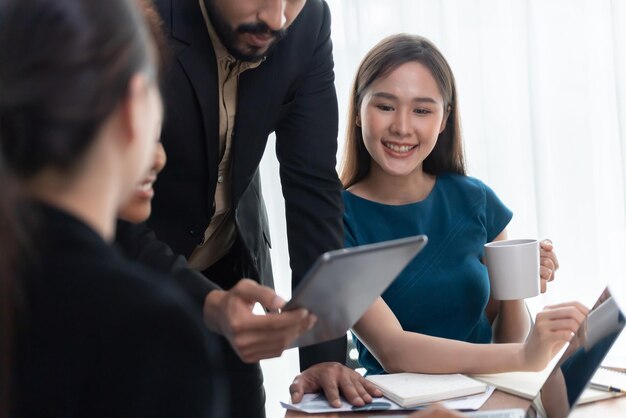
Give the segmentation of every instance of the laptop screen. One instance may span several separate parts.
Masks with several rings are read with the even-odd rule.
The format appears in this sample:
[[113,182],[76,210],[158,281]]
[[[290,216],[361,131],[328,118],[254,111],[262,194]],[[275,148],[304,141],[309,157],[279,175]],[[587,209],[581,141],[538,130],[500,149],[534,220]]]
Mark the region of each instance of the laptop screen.
[[624,328],[626,321],[623,314],[607,287],[584,321],[557,365],[542,387],[533,404],[541,404],[548,418],[563,418],[567,417],[596,372],[604,358]]

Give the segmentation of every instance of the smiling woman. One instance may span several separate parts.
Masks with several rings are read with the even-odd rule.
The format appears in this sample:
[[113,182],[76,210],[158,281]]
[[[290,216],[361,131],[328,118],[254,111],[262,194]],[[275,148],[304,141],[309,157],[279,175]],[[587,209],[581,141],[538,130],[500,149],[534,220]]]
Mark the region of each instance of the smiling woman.
[[[512,215],[491,189],[479,180],[465,175],[458,123],[456,86],[451,69],[439,50],[427,39],[414,35],[398,34],[384,39],[368,52],[359,67],[352,90],[349,135],[344,164],[350,171],[342,170],[341,177],[347,187],[343,195],[345,207],[344,221],[346,246],[364,245],[421,234],[429,236],[429,245],[418,255],[353,327],[361,364],[371,373],[399,372],[438,373],[490,373],[506,371],[541,369],[575,329],[560,323],[559,319],[569,319],[575,324],[582,320],[585,310],[580,304],[570,304],[546,309],[537,316],[537,325],[529,332],[530,325],[523,300],[498,301],[490,294],[489,278],[482,262],[485,243],[506,238],[506,228]],[[553,277],[556,260],[550,249],[542,253],[542,261],[551,266],[542,278],[548,282]],[[354,180],[354,173],[362,173],[362,178]],[[507,343],[492,345],[491,341]]]
[[[346,132],[349,92],[358,64],[365,53],[384,37],[397,32],[406,32],[426,36],[437,44],[455,69],[460,111],[463,115],[463,131],[468,173],[487,181],[516,214],[509,233],[516,236],[548,236],[556,243],[561,266],[551,291],[528,301],[533,313],[545,304],[580,298],[586,302],[603,288],[603,281],[623,278],[623,256],[626,252],[626,127],[626,24],[626,2],[609,0],[553,2],[529,2],[525,0],[487,0],[478,2],[411,0],[327,0],[333,19],[332,35],[340,120],[339,133]],[[273,240],[272,256],[278,287],[287,295],[289,271],[286,244],[281,253],[284,220],[276,163],[269,145],[263,168],[263,191],[273,203],[269,208]],[[268,410],[278,414],[277,399],[284,398],[286,383],[276,387],[268,384]],[[274,362],[273,377],[281,375],[290,356],[285,356],[285,363]],[[616,354],[626,352],[625,333],[614,349]],[[289,366],[296,372],[296,358]]]
[[[517,236],[549,236],[558,247],[561,269],[553,286],[559,290],[528,301],[534,312],[543,304],[588,297],[600,291],[602,285],[588,279],[620,277],[622,255],[626,252],[626,129],[626,28],[621,23],[626,17],[626,3],[608,0],[537,3],[520,0],[468,2],[444,0],[438,2],[394,0],[384,3],[374,0],[328,0],[333,16],[333,36],[340,115],[347,114],[347,99],[358,61],[371,46],[392,33],[405,32],[426,36],[437,44],[453,66],[460,96],[459,107],[462,114],[465,151],[468,157],[467,172],[489,183],[516,213],[510,233]],[[345,118],[340,123],[340,132],[349,126]],[[585,225],[579,230],[571,225]]]
[[[429,69],[417,62],[406,62],[386,76],[376,79],[367,90],[363,97],[357,117],[357,126],[361,127],[364,145],[371,157],[370,174],[379,173],[379,179],[388,184],[396,177],[410,174],[418,164],[422,164],[432,152],[438,142],[436,137],[445,129],[448,113],[437,84]],[[402,197],[409,202],[422,199],[426,196],[420,192],[421,187],[411,187],[409,195]],[[415,179],[417,183],[429,182],[429,178],[424,177]]]
[[[426,41],[422,44],[415,38],[408,36],[396,36],[380,43],[369,52],[361,65],[354,82],[348,115],[348,129],[346,139],[346,151],[342,165],[341,180],[346,188],[367,189],[368,182],[375,181],[387,184],[397,183],[397,178],[410,174],[423,165],[423,169],[411,177],[411,183],[398,204],[415,201],[426,196],[434,184],[433,176],[445,172],[465,174],[463,153],[461,144],[454,78],[444,58]],[[390,189],[386,187],[375,187],[380,193]]]

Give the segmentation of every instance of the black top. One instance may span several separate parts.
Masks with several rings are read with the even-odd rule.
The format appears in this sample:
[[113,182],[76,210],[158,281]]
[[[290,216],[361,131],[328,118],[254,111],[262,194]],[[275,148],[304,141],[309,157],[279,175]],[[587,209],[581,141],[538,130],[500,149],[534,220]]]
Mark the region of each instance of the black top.
[[216,392],[221,386],[214,373],[213,363],[217,354],[205,331],[193,304],[170,280],[125,259],[84,223],[66,213],[45,205],[34,205],[37,225],[31,227],[29,255],[23,271],[24,305],[18,320],[15,352],[13,417],[213,417],[221,415],[214,407]]
[[174,278],[183,289],[194,301],[198,307],[203,307],[206,296],[212,290],[219,289],[218,285],[209,280],[200,273],[190,269],[184,256],[174,254],[168,245],[157,239],[153,231],[143,224],[135,224],[118,219],[116,231],[116,238],[115,242],[119,250],[128,258]]

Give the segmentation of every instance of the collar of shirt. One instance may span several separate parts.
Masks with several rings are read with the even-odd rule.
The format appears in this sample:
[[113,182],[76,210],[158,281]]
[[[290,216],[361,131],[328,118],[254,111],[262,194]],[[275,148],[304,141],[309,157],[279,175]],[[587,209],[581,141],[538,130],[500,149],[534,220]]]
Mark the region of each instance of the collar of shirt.
[[199,3],[211,42],[213,46],[218,64],[223,71],[230,76],[237,75],[249,69],[257,68],[264,60],[254,62],[240,61],[234,58],[228,51],[219,38],[209,17],[204,0],[199,0]]

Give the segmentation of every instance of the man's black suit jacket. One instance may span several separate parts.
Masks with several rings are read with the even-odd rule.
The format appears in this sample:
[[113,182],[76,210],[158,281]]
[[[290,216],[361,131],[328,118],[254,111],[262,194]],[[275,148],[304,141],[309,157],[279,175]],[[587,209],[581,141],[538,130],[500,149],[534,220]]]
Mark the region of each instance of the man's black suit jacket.
[[[338,116],[330,35],[330,15],[327,4],[321,0],[308,0],[300,14],[289,28],[287,36],[276,45],[259,67],[242,73],[239,79],[237,111],[231,155],[231,183],[232,205],[238,237],[244,249],[244,273],[266,285],[273,286],[269,250],[270,242],[267,218],[260,187],[259,166],[270,133],[276,132],[276,153],[279,161],[282,190],[285,202],[292,285],[296,285],[312,263],[323,252],[343,246],[341,186],[335,169],[336,161]],[[149,223],[159,238],[169,244],[175,252],[188,256],[200,242],[213,214],[218,165],[218,88],[216,58],[197,0],[155,0],[170,44],[169,67],[166,72],[164,92],[166,111],[162,140],[168,156],[168,163],[157,182],[153,214]],[[301,351],[301,367],[328,360],[345,361],[345,339]]]

